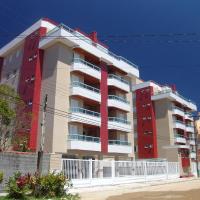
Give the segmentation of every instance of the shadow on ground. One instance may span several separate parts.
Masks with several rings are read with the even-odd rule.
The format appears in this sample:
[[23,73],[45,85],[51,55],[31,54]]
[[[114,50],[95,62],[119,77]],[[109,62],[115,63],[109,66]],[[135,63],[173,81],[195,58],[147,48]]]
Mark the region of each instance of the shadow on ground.
[[167,191],[161,192],[163,191],[149,192],[139,192],[129,193],[118,196],[113,196],[106,199],[109,200],[146,200],[167,200],[171,199],[178,200],[200,200],[200,189],[194,189],[196,190],[182,191]]

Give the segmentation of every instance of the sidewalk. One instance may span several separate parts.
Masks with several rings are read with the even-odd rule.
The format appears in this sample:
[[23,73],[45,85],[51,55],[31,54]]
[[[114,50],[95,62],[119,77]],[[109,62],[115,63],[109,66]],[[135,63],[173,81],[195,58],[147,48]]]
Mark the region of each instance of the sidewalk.
[[[81,197],[81,200],[105,200],[109,197],[114,196],[118,196],[123,194],[136,192],[143,191],[149,191],[153,190],[154,186],[159,186],[157,187],[163,186],[162,188],[169,188],[164,186],[166,185],[176,185],[179,183],[193,183],[189,185],[193,186],[187,190],[199,188],[200,186],[200,179],[192,178],[181,178],[173,180],[153,181],[155,182],[140,183],[122,184],[120,185],[108,186],[92,187],[71,189],[70,192],[75,193],[79,193]],[[187,188],[183,187],[185,191]],[[172,186],[174,187],[176,190],[176,186]],[[194,183],[198,183],[199,184],[194,184]]]

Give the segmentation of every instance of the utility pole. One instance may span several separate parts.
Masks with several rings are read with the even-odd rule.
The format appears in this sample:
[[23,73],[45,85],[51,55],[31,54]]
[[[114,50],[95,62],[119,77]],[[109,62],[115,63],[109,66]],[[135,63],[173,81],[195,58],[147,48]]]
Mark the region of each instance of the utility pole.
[[42,171],[42,167],[43,153],[44,149],[45,133],[45,129],[46,117],[46,113],[47,105],[48,95],[46,94],[43,102],[42,115],[41,130],[40,141],[40,145],[38,153],[37,162],[37,171],[39,175],[40,175]]

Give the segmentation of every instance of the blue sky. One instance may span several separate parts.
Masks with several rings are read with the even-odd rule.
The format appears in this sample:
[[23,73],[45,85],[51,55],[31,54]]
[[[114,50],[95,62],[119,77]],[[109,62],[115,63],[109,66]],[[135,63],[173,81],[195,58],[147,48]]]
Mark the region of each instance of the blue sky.
[[[2,46],[11,39],[33,23],[42,17],[47,17],[63,23],[73,28],[79,27],[86,32],[97,31],[100,38],[106,39],[106,42],[112,51],[127,58],[140,66],[140,70],[141,78],[145,80],[154,80],[159,83],[164,84],[176,84],[178,90],[185,96],[195,101],[200,106],[199,80],[200,74],[200,0],[100,0],[36,0],[32,1],[22,0],[0,0],[0,46]],[[111,35],[117,36],[124,36],[121,38],[117,37],[117,39],[110,38]],[[188,35],[191,33],[195,33],[195,35]],[[180,32],[182,35],[175,35]],[[160,34],[167,34],[161,37]]]

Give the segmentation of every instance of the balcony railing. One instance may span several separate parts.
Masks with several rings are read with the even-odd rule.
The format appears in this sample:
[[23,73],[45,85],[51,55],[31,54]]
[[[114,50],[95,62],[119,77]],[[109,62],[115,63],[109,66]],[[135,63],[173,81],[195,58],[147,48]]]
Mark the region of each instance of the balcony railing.
[[98,44],[98,43],[93,42],[91,39],[87,37],[82,34],[81,34],[67,26],[63,24],[61,24],[59,25],[47,33],[46,36],[43,37],[42,40],[47,38],[45,37],[48,36],[59,30],[61,28],[65,29],[68,33],[69,32],[79,39],[85,41],[85,42],[90,44],[96,47],[100,50],[114,58],[120,61],[121,60],[126,63],[137,69],[138,69],[138,66],[131,62],[121,56],[118,56],[107,49],[106,48],[102,48],[103,46]]
[[194,128],[194,126],[189,124],[186,124],[186,127]]
[[174,123],[179,123],[183,125],[184,125],[186,124],[182,121],[178,120],[174,120]]
[[109,121],[121,123],[130,125],[129,124],[131,123],[125,119],[116,117],[109,117],[109,119],[108,117]]
[[80,87],[94,92],[100,94],[100,90],[96,88],[91,86],[78,81],[73,81],[71,85],[73,87]]
[[173,91],[170,87],[169,89],[160,91],[154,93],[154,95],[166,94],[167,93],[172,93],[178,96],[186,101],[190,103],[192,103],[196,105],[197,104],[193,101],[184,97],[177,92]]
[[180,134],[174,134],[175,136],[175,138],[185,138],[185,136]]
[[112,79],[116,79],[121,82],[126,84],[129,85],[129,82],[120,76],[113,74],[109,74],[109,78]]
[[69,134],[68,139],[71,140],[85,141],[89,142],[93,142],[100,143],[100,138],[98,137],[89,136],[78,134]]
[[95,70],[100,72],[101,70],[101,68],[95,65],[84,60],[79,58],[75,58],[74,61],[74,63],[81,63]]
[[176,109],[180,111],[184,112],[184,109],[181,108],[176,106],[172,106],[173,109]]
[[118,145],[129,146],[132,144],[127,141],[115,140],[109,140],[109,144],[112,145]]
[[100,117],[100,113],[93,111],[89,110],[79,107],[72,107],[70,110],[70,112],[75,113],[81,113],[92,116],[96,117]]
[[114,95],[110,95],[109,94],[108,99],[112,99],[123,102],[124,103],[129,104],[129,100],[128,102],[125,98]]

